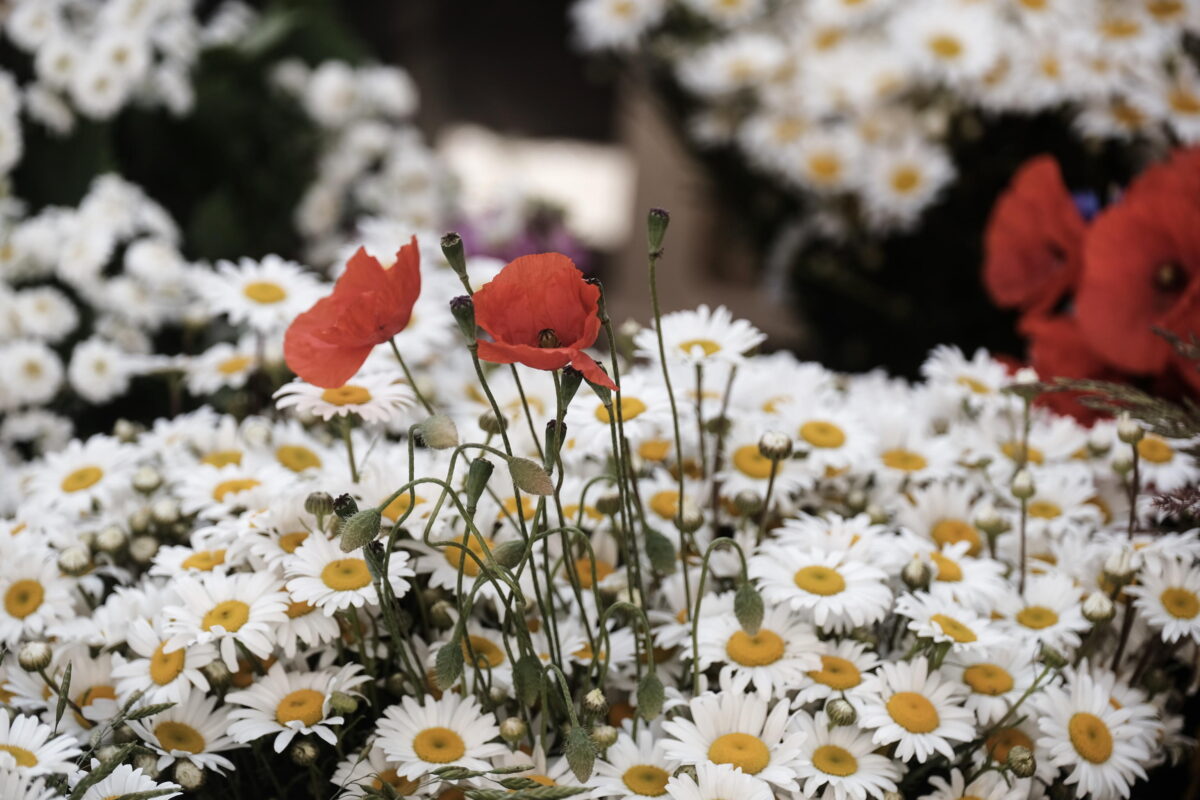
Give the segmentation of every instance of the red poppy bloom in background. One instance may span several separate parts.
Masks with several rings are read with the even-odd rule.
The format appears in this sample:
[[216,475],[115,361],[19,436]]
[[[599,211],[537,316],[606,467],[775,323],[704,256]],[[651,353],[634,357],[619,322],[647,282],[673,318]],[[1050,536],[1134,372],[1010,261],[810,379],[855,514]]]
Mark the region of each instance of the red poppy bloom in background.
[[1177,357],[1171,345],[1152,329],[1158,327],[1185,338],[1200,331],[1200,206],[1193,197],[1181,196],[1174,191],[1146,192],[1135,186],[1124,200],[1108,208],[1094,221],[1086,242],[1084,270],[1076,293],[1076,316],[1089,346],[1113,366],[1135,374],[1162,375]]
[[[1051,317],[1028,315],[1019,324],[1019,331],[1030,339],[1028,352],[1029,362],[1042,380],[1050,381],[1055,378],[1092,379],[1121,381],[1121,374],[1107,365],[1104,360],[1088,346],[1075,319],[1065,315]],[[1104,415],[1079,403],[1077,392],[1048,392],[1038,397],[1037,404],[1047,406],[1060,413],[1075,416],[1081,423],[1089,424]]]
[[332,293],[298,316],[288,328],[284,341],[284,355],[289,368],[305,381],[324,388],[343,386],[359,369],[375,346],[387,341],[406,327],[421,289],[419,250],[415,236],[397,252],[395,265],[385,268],[361,247],[349,260],[345,271],[336,283]]
[[1081,270],[1085,222],[1065,185],[1057,162],[1051,156],[1039,156],[1023,165],[1004,194],[998,200],[991,215],[985,235],[984,284],[996,305],[1026,310],[1048,311],[1061,299],[1074,283]]
[[492,341],[478,339],[478,354],[481,359],[494,363],[520,363],[537,369],[552,370],[570,365],[582,372],[587,380],[616,391],[616,385],[591,357],[581,351],[593,345],[602,327],[598,316],[599,288],[587,282],[571,260],[558,252],[521,256],[506,265],[496,277],[473,295],[476,323],[492,337]]

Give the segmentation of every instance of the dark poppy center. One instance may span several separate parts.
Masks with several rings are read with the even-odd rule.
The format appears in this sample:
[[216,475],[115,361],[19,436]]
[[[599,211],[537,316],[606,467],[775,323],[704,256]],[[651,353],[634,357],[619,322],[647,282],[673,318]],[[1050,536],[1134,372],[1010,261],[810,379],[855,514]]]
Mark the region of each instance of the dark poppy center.
[[1179,263],[1172,261],[1167,261],[1156,266],[1154,272],[1155,287],[1164,292],[1174,293],[1183,289],[1186,283],[1186,273]]
[[538,347],[546,349],[553,348],[557,348],[561,346],[559,338],[555,330],[551,328],[547,328],[540,331],[538,335]]

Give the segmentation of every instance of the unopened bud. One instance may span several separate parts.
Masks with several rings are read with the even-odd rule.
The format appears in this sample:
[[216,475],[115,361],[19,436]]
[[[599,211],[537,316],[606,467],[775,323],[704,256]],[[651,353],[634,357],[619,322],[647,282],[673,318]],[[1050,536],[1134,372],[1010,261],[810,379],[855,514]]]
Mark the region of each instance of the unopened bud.
[[1117,428],[1117,435],[1119,440],[1125,444],[1136,445],[1145,436],[1145,431],[1139,423],[1131,418],[1128,412],[1124,412],[1118,417]]
[[1036,487],[1031,473],[1027,469],[1022,469],[1017,471],[1011,482],[1010,490],[1015,498],[1025,500],[1033,497],[1036,491]]
[[1043,643],[1041,649],[1038,659],[1041,663],[1053,669],[1061,669],[1069,663],[1068,659],[1058,650]]
[[161,525],[170,525],[178,521],[180,517],[180,507],[178,502],[173,498],[161,498],[153,503],[151,507],[151,515],[155,522]]
[[455,606],[447,600],[443,599],[433,604],[430,608],[430,620],[434,625],[440,629],[448,629],[455,624],[456,618],[454,612]]
[[490,702],[492,706],[500,706],[509,700],[509,693],[507,689],[499,684],[495,684],[489,689],[488,696]]
[[1112,445],[1110,433],[1104,429],[1097,427],[1089,435],[1087,446],[1088,452],[1094,457],[1102,456],[1111,450]]
[[87,550],[78,546],[71,546],[61,552],[57,563],[61,572],[66,575],[76,577],[86,574],[92,568],[91,557]]
[[210,685],[215,689],[220,689],[229,685],[232,679],[232,673],[221,659],[217,659],[207,664],[200,670]]
[[339,691],[335,691],[330,694],[329,700],[331,709],[335,715],[342,716],[354,713],[358,709],[359,705],[358,700],[353,696],[344,692]]
[[583,702],[584,709],[590,713],[597,716],[601,716],[607,713],[608,705],[606,698],[603,692],[600,688],[594,688],[585,695]]
[[696,768],[694,765],[682,765],[675,770],[673,774],[674,777],[688,777],[695,781],[697,780],[698,776]]
[[52,660],[52,650],[47,642],[31,641],[21,645],[18,651],[18,665],[27,672],[36,672],[46,669]]
[[851,512],[857,514],[865,509],[869,501],[867,493],[860,489],[852,489],[846,497],[846,505]]
[[381,527],[382,513],[376,508],[368,508],[358,512],[345,521],[341,527],[340,546],[342,551],[348,553],[355,551],[373,541],[379,534]]
[[1148,691],[1152,694],[1156,694],[1167,690],[1175,686],[1171,677],[1164,669],[1156,668],[1147,672],[1143,680],[1143,684]]
[[387,691],[392,694],[398,696],[403,696],[409,692],[406,688],[408,680],[403,673],[395,672],[388,675],[384,681],[384,685]]
[[130,443],[136,440],[144,429],[144,427],[137,423],[126,419],[118,419],[114,425],[113,432],[114,437],[123,443]]
[[514,539],[492,547],[490,551],[495,562],[508,569],[514,569],[525,556],[526,548],[525,541],[518,539]]
[[1028,778],[1033,776],[1036,770],[1036,759],[1032,751],[1025,746],[1017,745],[1010,748],[1006,761],[1007,767],[1019,778]]
[[525,735],[527,731],[527,725],[521,718],[514,716],[510,716],[502,721],[500,727],[500,734],[502,739],[511,744],[514,744],[522,739]]
[[1112,582],[1122,585],[1131,582],[1136,575],[1141,565],[1140,555],[1131,549],[1122,547],[1114,551],[1106,558],[1103,568],[1104,573]]
[[417,426],[417,431],[424,443],[430,448],[439,450],[452,448],[458,446],[459,440],[456,425],[451,417],[441,414],[436,414],[427,418]]
[[911,590],[916,591],[927,589],[933,577],[932,569],[927,562],[918,556],[914,555],[901,571],[901,577],[906,586]]
[[132,763],[135,769],[141,770],[143,774],[152,779],[157,779],[161,772],[158,766],[158,755],[154,753],[145,752],[147,753],[139,753],[133,756]]
[[578,781],[585,782],[591,777],[594,766],[596,751],[595,745],[588,733],[580,725],[571,725],[565,737],[564,754],[569,766]]
[[519,489],[537,496],[547,496],[554,494],[554,485],[549,475],[543,467],[530,459],[516,456],[510,456],[507,461],[508,468],[513,481]]
[[653,254],[661,250],[670,219],[669,212],[661,208],[651,208],[648,214],[647,221],[647,232],[649,249]]
[[764,501],[761,495],[754,491],[747,489],[737,493],[734,498],[734,505],[740,514],[744,516],[753,517],[761,513]]
[[761,436],[758,442],[758,449],[762,456],[773,461],[780,461],[791,456],[793,449],[793,441],[787,434],[777,431],[768,431]]
[[1008,530],[1010,526],[990,503],[981,508],[974,521],[976,527],[990,537],[995,537]]
[[498,435],[504,431],[507,427],[507,422],[502,418],[498,417],[491,411],[486,411],[479,416],[478,423],[479,427],[487,434]]
[[114,555],[120,552],[126,544],[128,538],[124,531],[115,526],[108,526],[99,532],[96,537],[96,546],[100,551],[110,555]]
[[1082,608],[1083,617],[1094,624],[1111,620],[1115,615],[1115,606],[1113,602],[1104,592],[1094,591],[1085,599]]
[[176,761],[174,768],[174,779],[186,791],[196,791],[205,784],[205,771],[188,760],[184,759]]
[[464,248],[461,236],[456,232],[451,231],[446,233],[441,239],[440,243],[443,254],[450,266],[461,279],[466,280],[467,272]]
[[869,518],[870,523],[874,525],[881,525],[887,523],[889,518],[887,513],[882,507],[874,503],[870,503],[865,510]]
[[1111,466],[1115,473],[1119,475],[1124,476],[1131,472],[1133,467],[1133,458],[1131,453],[1121,452],[1114,456],[1111,462]]
[[621,499],[619,494],[605,494],[596,499],[595,506],[596,510],[605,515],[609,516],[613,516],[619,513],[621,505]]
[[307,513],[317,517],[324,517],[334,512],[334,499],[329,493],[322,491],[317,491],[309,494],[306,498],[304,504],[304,508]]
[[1016,371],[1014,378],[1014,384],[1026,386],[1038,383],[1039,379],[1037,371],[1029,367],[1024,367]]
[[698,530],[704,524],[704,514],[700,507],[693,503],[689,500],[685,500],[680,519],[677,522],[677,526],[683,533],[692,533]]
[[162,483],[162,476],[157,470],[149,466],[142,466],[135,471],[131,481],[134,490],[143,494],[149,494],[155,491]]
[[836,697],[829,699],[825,706],[825,711],[831,723],[836,726],[844,726],[853,725],[857,720],[857,713],[853,705],[843,698]]
[[141,507],[132,512],[129,517],[129,527],[131,532],[136,533],[145,533],[150,527],[152,520],[150,509],[145,507]]
[[605,750],[614,744],[618,737],[618,732],[616,728],[610,725],[598,725],[591,731],[591,738],[599,750]]
[[316,762],[319,756],[319,750],[313,742],[305,739],[295,741],[289,749],[288,755],[292,762],[300,766],[307,766]]
[[449,303],[450,310],[459,328],[471,347],[477,347],[477,329],[473,302],[470,296],[463,295],[453,298]]
[[144,535],[140,535],[133,538],[130,543],[129,552],[130,557],[136,564],[144,566],[150,564],[153,560],[158,551],[160,545],[158,540],[152,536]]

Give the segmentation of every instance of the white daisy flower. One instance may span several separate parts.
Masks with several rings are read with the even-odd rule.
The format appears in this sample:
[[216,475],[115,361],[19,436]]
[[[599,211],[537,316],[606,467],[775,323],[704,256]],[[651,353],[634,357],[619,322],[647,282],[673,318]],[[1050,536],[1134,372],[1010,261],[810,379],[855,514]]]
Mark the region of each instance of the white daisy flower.
[[209,644],[198,644],[166,652],[168,641],[161,617],[156,617],[152,623],[140,618],[129,623],[126,635],[127,644],[134,657],[113,668],[112,675],[116,682],[118,696],[127,697],[138,691],[144,692],[143,698],[146,703],[180,702],[185,694],[193,687],[203,692],[208,690],[209,684],[201,669],[216,658],[216,648]]
[[984,349],[977,349],[969,359],[957,346],[939,345],[933,349],[921,367],[921,373],[930,386],[952,392],[961,400],[975,406],[1002,396],[998,392],[1010,383],[1007,369]]
[[371,791],[377,792],[386,785],[401,797],[421,796],[418,780],[408,780],[399,775],[396,764],[388,760],[382,749],[376,745],[371,745],[366,752],[353,753],[338,764],[330,781],[341,790],[337,800],[348,800],[361,797]]
[[255,338],[247,336],[236,343],[222,342],[216,344],[186,362],[185,380],[189,392],[196,396],[209,396],[222,389],[241,389],[259,367],[259,344]]
[[35,340],[17,340],[0,346],[0,385],[4,386],[4,393],[0,395],[6,410],[28,405],[44,405],[54,398],[63,383],[64,369],[60,358],[47,344]]
[[887,575],[876,567],[855,560],[840,552],[797,551],[777,545],[768,544],[749,560],[749,574],[756,579],[767,603],[786,603],[794,610],[811,617],[818,628],[841,630],[870,624],[884,618],[892,601],[892,593],[887,584]]
[[[169,782],[159,783],[139,769],[127,764],[121,764],[108,775],[90,786],[81,796],[79,800],[107,800],[144,792],[162,792],[153,796],[164,800],[181,794],[179,785]],[[91,766],[93,771],[100,766],[100,761],[93,759]]]
[[825,712],[820,712],[814,717],[803,714],[797,716],[797,727],[803,734],[799,774],[804,795],[810,797],[820,796],[829,800],[860,800],[867,797],[879,798],[886,792],[894,792],[902,775],[900,767],[890,758],[875,753],[876,747],[869,732],[865,732],[854,726],[831,726]]
[[924,763],[937,752],[954,759],[952,743],[970,741],[976,734],[972,713],[961,705],[966,695],[965,687],[953,682],[936,672],[930,673],[927,660],[922,657],[909,662],[884,662],[876,673],[867,679],[872,696],[867,697],[860,715],[860,724],[866,729],[874,729],[873,740],[878,745],[897,743],[896,757],[906,761],[912,759]]
[[[295,600],[319,607],[327,617],[349,608],[376,607],[379,601],[371,573],[361,552],[345,553],[337,543],[319,534],[309,536],[282,564],[288,577],[287,588]],[[408,565],[408,553],[398,549],[390,555],[387,580],[396,598],[405,596],[411,584],[404,578],[413,576],[413,571]]]
[[238,642],[260,659],[270,656],[275,643],[274,627],[287,619],[288,596],[281,590],[283,585],[272,572],[228,574],[208,573],[197,579],[185,574],[175,578],[175,588],[183,604],[165,608],[165,631],[171,637],[163,651],[167,653],[197,644],[218,643],[222,659],[231,672],[238,669]]
[[1033,659],[1036,651],[1031,647],[1000,646],[985,653],[960,657],[950,656],[943,668],[945,672],[971,690],[963,705],[975,713],[980,725],[985,726],[996,722],[1006,714],[1034,682],[1037,671]]
[[958,656],[980,653],[988,649],[1005,645],[1008,637],[983,618],[975,614],[971,610],[924,592],[902,594],[895,603],[895,612],[909,619],[907,629],[920,639],[949,645],[949,653]]
[[1142,570],[1138,585],[1129,586],[1125,591],[1135,598],[1135,607],[1154,628],[1161,630],[1164,641],[1173,643],[1185,637],[1200,642],[1200,568],[1172,560],[1166,562],[1160,571]]
[[920,800],[961,800],[968,797],[980,800],[1026,800],[1030,795],[1028,786],[1018,778],[1011,787],[999,773],[985,773],[975,778],[968,783],[962,773],[957,769],[952,769],[948,780],[940,776],[930,776],[930,783],[935,791],[921,796]]
[[585,0],[572,6],[571,11],[578,35],[584,47],[590,50],[633,47],[644,33],[661,19],[667,7],[665,0],[645,0],[638,2],[631,0]]
[[228,733],[235,741],[247,743],[276,733],[273,746],[276,753],[282,752],[296,735],[315,735],[331,745],[337,743],[337,737],[330,726],[342,725],[344,717],[329,714],[332,693],[360,694],[354,689],[369,680],[370,676],[359,674],[363,667],[356,663],[347,664],[336,670],[330,669],[314,671],[289,670],[279,663],[274,663],[265,676],[248,689],[230,693],[225,698],[228,703],[245,707],[231,711]]
[[9,769],[27,776],[55,774],[72,774],[76,768],[73,760],[81,753],[77,740],[67,735],[53,737],[52,726],[42,723],[34,716],[0,714],[0,774]]
[[491,715],[483,714],[475,698],[446,693],[439,700],[426,695],[422,705],[410,697],[404,697],[400,704],[386,708],[377,725],[377,744],[397,767],[398,773],[411,781],[434,769],[450,766],[457,766],[472,770],[487,770],[491,767],[487,759],[507,752],[507,746],[493,741],[500,733]]
[[1200,481],[1200,466],[1195,458],[1179,451],[1183,448],[1195,447],[1200,441],[1194,440],[1170,440],[1148,433],[1136,445],[1139,456],[1139,467],[1141,480],[1148,486],[1153,486],[1158,492],[1165,492]]
[[48,628],[71,618],[75,614],[73,583],[61,574],[50,551],[28,552],[21,558],[6,558],[0,561],[0,598],[4,599],[0,612],[0,639],[11,647],[26,637],[45,635]]
[[879,657],[864,644],[847,639],[822,641],[819,648],[820,667],[807,673],[812,683],[800,689],[793,699],[793,708],[801,708],[812,703],[822,703],[833,697],[840,697],[848,700],[857,707],[861,705],[865,676],[877,667],[880,661]]
[[320,297],[323,288],[316,278],[297,264],[270,254],[258,262],[244,258],[236,264],[220,260],[213,271],[197,272],[196,289],[214,315],[226,315],[233,324],[245,324],[258,333],[277,333],[287,327],[296,316],[305,311]]
[[0,796],[8,800],[59,800],[62,796],[58,791],[50,787],[46,786],[43,778],[26,774],[22,771],[11,771],[0,769]]
[[727,800],[732,797],[741,800],[771,800],[774,796],[769,785],[763,781],[746,774],[739,768],[723,763],[702,762],[695,765],[696,779],[685,773],[672,777],[665,786],[665,792],[673,800]]
[[109,436],[93,436],[85,442],[74,440],[63,450],[48,456],[31,475],[29,485],[30,496],[29,502],[36,505],[78,515],[87,514],[95,507],[106,508],[132,493],[130,481],[137,457],[137,451]]
[[1010,619],[1008,625],[1014,636],[1027,640],[1032,639],[1044,645],[1063,651],[1079,646],[1081,634],[1093,625],[1082,616],[1081,590],[1070,577],[1057,572],[1029,576],[1026,582],[1024,595],[1020,596],[1013,590],[1001,603],[998,610]]
[[614,744],[610,746],[596,763],[596,770],[592,782],[601,796],[628,798],[635,800],[648,800],[662,795],[678,763],[667,756],[658,726],[646,726],[641,729],[635,738],[628,728],[622,730]]
[[393,373],[357,374],[350,383],[339,387],[323,389],[298,379],[286,384],[275,393],[276,405],[280,410],[292,408],[301,417],[319,417],[327,421],[333,418],[353,414],[367,422],[390,423],[415,405],[415,396],[408,385],[395,379]]
[[[718,363],[741,364],[746,354],[764,341],[767,336],[745,320],[735,320],[729,310],[722,306],[712,310],[706,305],[701,305],[696,309],[669,313],[662,316],[661,325],[665,354],[669,363],[702,366]],[[653,328],[644,328],[633,337],[638,355],[655,362],[659,361],[657,336]]]
[[701,670],[706,669],[714,663],[723,663],[736,675],[748,675],[755,690],[768,695],[783,695],[789,687],[803,683],[805,673],[820,668],[820,660],[816,653],[818,643],[811,626],[795,618],[787,606],[775,605],[767,608],[758,631],[753,635],[746,634],[732,611],[711,615],[705,603],[703,625],[699,627],[698,641]]
[[185,760],[202,769],[210,769],[218,773],[234,769],[233,763],[219,753],[246,746],[236,742],[227,735],[231,711],[226,707],[217,707],[218,699],[198,691],[188,692],[183,701],[162,712],[140,720],[132,720],[128,723],[144,743],[160,755],[156,765],[159,770],[165,769],[178,760]]

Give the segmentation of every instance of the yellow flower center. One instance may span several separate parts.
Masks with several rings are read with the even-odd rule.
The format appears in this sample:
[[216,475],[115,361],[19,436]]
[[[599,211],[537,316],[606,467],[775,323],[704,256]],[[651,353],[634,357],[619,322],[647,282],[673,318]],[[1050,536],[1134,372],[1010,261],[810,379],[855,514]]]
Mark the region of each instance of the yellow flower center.
[[536,783],[542,786],[556,786],[558,785],[556,781],[548,776],[540,774],[525,774],[520,776]]
[[1044,500],[1036,500],[1029,503],[1027,507],[1027,512],[1029,516],[1042,519],[1054,519],[1062,515],[1062,510],[1058,505],[1052,502]]
[[1112,755],[1113,745],[1112,735],[1108,727],[1098,716],[1085,712],[1076,712],[1068,722],[1068,731],[1070,739],[1076,751],[1082,758],[1094,764],[1106,763]]
[[893,469],[909,472],[914,472],[925,468],[928,462],[922,455],[913,451],[901,448],[888,449],[880,456],[884,465]]
[[351,591],[360,589],[370,584],[372,579],[368,568],[364,560],[360,558],[346,558],[332,561],[322,569],[321,578],[324,584],[335,591]]
[[1145,6],[1147,11],[1158,20],[1163,21],[1167,21],[1182,14],[1185,8],[1184,3],[1179,0],[1150,0]]
[[[1006,457],[1015,462],[1025,461],[1035,464],[1040,465],[1044,463],[1044,454],[1038,448],[1031,446],[1025,447],[1018,441],[1008,441],[1001,444],[1000,450]],[[1022,459],[1022,453],[1026,455]]]
[[417,757],[426,762],[443,764],[455,761],[463,757],[466,749],[462,738],[453,730],[443,727],[432,727],[420,731],[414,738],[412,747]]
[[1039,630],[1049,627],[1057,623],[1059,618],[1056,612],[1046,607],[1038,605],[1024,607],[1016,616],[1018,623],[1030,629]]
[[312,689],[304,688],[292,692],[287,695],[279,702],[276,712],[276,719],[279,724],[286,725],[290,722],[299,721],[304,727],[311,727],[319,722],[323,717],[323,706],[325,697],[322,693]]
[[1000,666],[990,663],[979,663],[970,666],[964,670],[963,680],[974,692],[991,696],[1001,695],[1011,690],[1015,683],[1010,673]]
[[838,691],[844,691],[859,685],[861,681],[861,673],[855,664],[847,659],[830,655],[821,655],[821,670],[807,672],[808,676],[816,682],[827,686]]
[[309,448],[298,445],[284,445],[277,448],[275,452],[276,459],[281,465],[290,470],[298,473],[310,468],[318,468],[322,466],[322,461],[318,455]]
[[163,652],[166,642],[162,642],[156,649],[149,660],[149,673],[152,680],[159,686],[167,685],[177,678],[184,668],[186,654],[185,649],[181,648],[170,653]]
[[727,656],[733,661],[743,666],[752,667],[764,666],[774,663],[784,656],[785,646],[783,639],[775,632],[761,628],[758,633],[752,636],[739,629],[729,637],[725,648]]
[[206,749],[206,740],[196,729],[185,723],[173,721],[163,721],[155,727],[154,734],[161,746],[168,751],[180,751],[192,753],[200,753]]
[[732,455],[733,464],[739,471],[751,478],[764,480],[770,477],[775,462],[763,455],[756,444],[754,445],[744,445],[738,448]]
[[835,570],[826,566],[812,565],[800,569],[794,575],[794,582],[796,586],[809,593],[824,596],[828,596],[840,593],[846,588],[845,579]]
[[1100,31],[1109,38],[1120,39],[1130,38],[1137,35],[1140,31],[1141,27],[1136,20],[1129,18],[1117,18],[1110,18],[1102,22],[1100,26]]
[[936,551],[930,553],[930,557],[937,569],[936,580],[946,582],[959,582],[963,579],[963,575],[960,564]]
[[216,549],[218,550],[201,551],[197,551],[181,562],[181,566],[186,569],[192,569],[200,571],[210,571],[216,567],[225,563],[226,549]]
[[257,281],[246,284],[243,289],[243,294],[249,299],[257,303],[266,305],[278,303],[287,298],[287,291],[276,283],[267,281]]
[[812,447],[827,449],[833,449],[841,447],[846,442],[846,436],[844,431],[834,423],[822,420],[811,420],[802,424],[799,429],[799,436]]
[[[109,685],[97,685],[88,688],[76,697],[75,702],[82,709],[86,709],[99,699],[116,700],[116,692],[114,687]],[[73,712],[75,718],[80,726],[89,729],[96,724],[77,712]]]
[[956,518],[944,518],[935,523],[930,532],[930,536],[939,547],[943,547],[965,541],[969,543],[968,555],[977,555],[981,549],[981,538],[977,529],[970,523],[964,520]]
[[896,723],[906,730],[912,733],[928,733],[934,731],[940,725],[940,718],[935,708],[929,700],[919,693],[906,691],[894,694],[887,702],[886,707],[889,714]]
[[355,385],[344,385],[340,387],[325,389],[321,395],[321,399],[325,402],[336,406],[363,405],[372,401],[372,393],[364,387]]
[[205,614],[202,620],[201,626],[203,630],[208,631],[215,627],[219,626],[228,632],[236,632],[249,620],[250,608],[248,604],[238,600],[227,600],[218,604]]
[[285,612],[289,619],[296,619],[312,613],[316,607],[306,602],[301,601],[299,602],[293,602],[289,603]]
[[[575,570],[581,587],[585,589],[591,589],[593,585],[592,568],[592,560],[586,556],[574,561]],[[595,582],[601,582],[615,571],[614,565],[602,559],[596,559],[595,564]]]
[[956,643],[969,643],[977,641],[977,636],[970,627],[955,619],[943,614],[933,614],[931,620],[938,625],[944,634],[948,636]]
[[703,352],[704,356],[710,356],[722,349],[720,344],[712,340],[706,339],[692,339],[680,343],[679,348],[686,354],[690,355],[695,348],[699,347]]
[[907,165],[899,167],[892,171],[889,182],[893,190],[899,194],[907,194],[913,191],[919,187],[921,183],[921,172],[914,167]]
[[253,362],[250,357],[242,355],[237,355],[220,362],[217,366],[217,371],[225,375],[233,375],[244,371]]
[[1154,436],[1146,436],[1137,443],[1138,454],[1141,459],[1153,463],[1166,463],[1171,461],[1174,455],[1174,449],[1162,439]]
[[649,503],[650,509],[663,519],[671,520],[675,518],[678,512],[678,492],[675,490],[663,490],[656,493],[650,498]]
[[828,744],[817,748],[813,753],[812,758],[813,765],[818,769],[827,774],[844,777],[854,774],[857,770],[857,760],[848,750],[836,745]]
[[[460,539],[459,546],[448,545],[443,548],[443,555],[447,562],[456,570],[461,568],[467,577],[477,577],[480,569],[476,561],[465,554],[462,549]],[[469,539],[467,544],[468,550],[480,557],[483,552],[483,546],[476,536],[472,535]],[[492,540],[488,539],[486,543],[489,550],[494,546]]]
[[953,60],[959,57],[962,53],[964,48],[960,40],[948,35],[942,34],[931,37],[928,41],[928,46],[931,52],[940,59],[949,60]]
[[657,462],[663,461],[669,452],[671,444],[669,440],[663,439],[651,439],[643,442],[638,446],[638,455],[645,460]]
[[[621,419],[625,421],[632,420],[647,410],[646,403],[635,397],[626,397],[620,394],[619,398]],[[608,408],[601,404],[597,406],[594,413],[597,420],[602,423],[609,424],[612,420]]]
[[637,795],[653,797],[661,796],[666,793],[666,787],[670,774],[662,768],[656,766],[643,764],[632,766],[623,773],[622,779],[627,788]]
[[19,767],[28,768],[36,767],[39,762],[35,754],[29,750],[15,745],[0,744],[0,751],[5,752],[12,756]]
[[382,789],[385,784],[393,788],[398,796],[406,797],[414,793],[419,785],[419,780],[408,780],[399,775],[395,768],[389,768],[377,773],[371,783],[372,789]]
[[994,760],[1000,763],[1005,763],[1012,748],[1018,746],[1026,747],[1031,750],[1035,750],[1033,740],[1023,732],[1016,728],[1004,728],[989,736],[986,741],[986,747],[989,754]]
[[217,467],[222,467],[230,465],[240,465],[242,460],[243,455],[240,450],[221,450],[214,451],[206,455],[201,459],[201,463]]
[[[526,521],[531,520],[536,512],[536,503],[528,496],[521,496],[521,515]],[[511,515],[517,514],[517,501],[515,497],[505,497],[502,503],[505,512]]]
[[829,152],[817,153],[809,156],[806,163],[810,177],[817,182],[826,184],[836,182],[840,177],[843,170],[842,161],[836,154]]
[[86,466],[72,472],[61,480],[60,488],[65,492],[72,493],[84,490],[94,485],[103,478],[104,473],[101,468],[94,466]]
[[250,478],[238,478],[224,481],[216,485],[213,490],[212,495],[213,499],[217,502],[224,502],[226,496],[232,493],[240,493],[257,487],[261,485],[260,481]]
[[[402,494],[397,497],[383,510],[382,515],[386,518],[393,522],[400,518],[409,508],[413,501],[408,494]],[[415,496],[415,504],[418,505],[426,502],[425,499],[419,496]]]
[[44,600],[44,589],[38,580],[29,579],[15,581],[5,593],[4,604],[6,612],[14,618],[23,619],[38,610]]
[[718,764],[730,764],[751,775],[757,774],[770,763],[770,753],[768,747],[757,736],[741,733],[729,733],[715,739],[708,750],[708,760]]
[[309,536],[309,532],[305,531],[296,531],[281,535],[278,541],[280,549],[289,554],[293,553]]
[[1172,616],[1179,619],[1193,619],[1200,613],[1200,600],[1195,592],[1179,587],[1165,589],[1160,596],[1160,600],[1165,610]]
[[993,391],[989,386],[978,380],[969,376],[963,375],[956,378],[956,384],[966,387],[972,392],[978,394],[989,394]]
[[[490,669],[502,665],[506,659],[505,651],[495,643],[485,637],[473,635],[469,636],[470,648],[474,652],[477,665],[481,667]],[[462,645],[464,657],[469,661],[471,657],[466,641]]]

